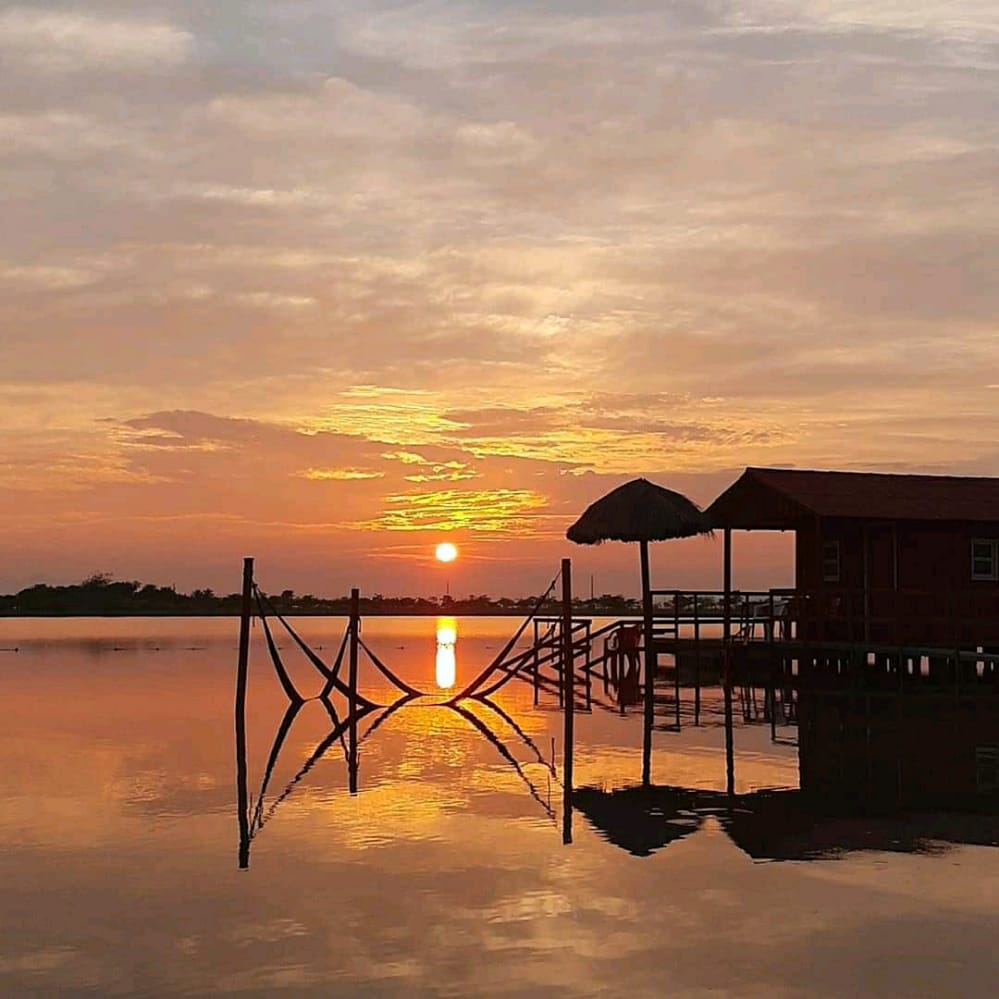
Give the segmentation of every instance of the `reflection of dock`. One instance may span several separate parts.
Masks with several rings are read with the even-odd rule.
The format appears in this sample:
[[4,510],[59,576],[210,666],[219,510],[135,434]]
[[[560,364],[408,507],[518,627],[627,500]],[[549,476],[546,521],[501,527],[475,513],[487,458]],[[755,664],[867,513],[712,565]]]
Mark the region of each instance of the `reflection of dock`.
[[[769,726],[772,741],[798,743],[801,787],[808,794],[876,807],[940,806],[990,810],[999,807],[999,643],[951,647],[871,642],[853,635],[836,640],[820,640],[814,621],[798,616],[782,590],[783,608],[774,593],[737,595],[739,604],[728,620],[711,605],[718,593],[657,593],[653,655],[654,724],[659,731],[678,732],[685,725],[725,725],[730,761],[729,788],[734,794],[734,724]],[[590,620],[573,620],[573,681],[578,709],[606,708],[625,714],[641,714],[646,679],[644,642],[637,647],[633,658],[636,683],[629,691],[623,680],[628,667],[613,636],[635,630],[630,619],[594,629]],[[552,622],[529,661],[528,680],[537,691],[562,691],[564,662],[560,624]],[[709,608],[705,614],[679,613],[679,606]],[[708,690],[721,690],[721,698],[705,696]]]

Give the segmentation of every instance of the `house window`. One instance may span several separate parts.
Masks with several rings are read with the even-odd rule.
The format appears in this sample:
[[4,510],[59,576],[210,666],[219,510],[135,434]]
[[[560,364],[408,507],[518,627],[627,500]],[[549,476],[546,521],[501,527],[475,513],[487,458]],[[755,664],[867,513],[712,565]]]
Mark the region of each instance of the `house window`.
[[838,583],[840,579],[840,541],[828,541],[823,543],[822,560],[822,578],[824,582]]
[[995,581],[999,578],[999,539],[973,539],[971,545],[972,567],[972,580]]

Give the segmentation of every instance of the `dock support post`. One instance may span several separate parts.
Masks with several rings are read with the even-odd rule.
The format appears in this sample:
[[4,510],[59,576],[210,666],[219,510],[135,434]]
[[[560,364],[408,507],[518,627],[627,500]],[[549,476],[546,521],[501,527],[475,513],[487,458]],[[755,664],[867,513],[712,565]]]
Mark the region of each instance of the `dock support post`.
[[650,581],[648,541],[640,541],[642,595],[643,603],[643,642],[645,649],[645,680],[642,784],[646,787],[651,785],[652,736],[654,717],[654,684],[656,668],[656,654],[654,646],[653,621],[653,605]]
[[537,619],[533,623],[534,640],[533,644],[533,703],[536,708],[539,703],[539,691],[540,687],[539,676],[539,632]]
[[246,711],[246,692],[247,686],[254,564],[253,557],[245,557],[243,565],[242,594],[235,702],[235,726],[239,836],[238,867],[242,870],[248,869],[250,840],[249,823],[249,805],[247,779]]
[[724,609],[723,638],[723,678],[724,714],[726,745],[726,788],[728,796],[735,796],[733,711],[732,700],[732,677],[733,667],[731,649],[732,559],[731,528],[725,527],[724,532]]
[[349,696],[348,701],[349,733],[348,770],[349,793],[355,796],[358,791],[358,762],[357,691],[358,669],[359,631],[360,616],[359,611],[359,588],[352,588],[350,596],[348,682]]
[[563,669],[562,673],[564,708],[563,787],[563,844],[572,843],[572,807],[574,739],[574,692],[571,561],[563,558],[561,565]]

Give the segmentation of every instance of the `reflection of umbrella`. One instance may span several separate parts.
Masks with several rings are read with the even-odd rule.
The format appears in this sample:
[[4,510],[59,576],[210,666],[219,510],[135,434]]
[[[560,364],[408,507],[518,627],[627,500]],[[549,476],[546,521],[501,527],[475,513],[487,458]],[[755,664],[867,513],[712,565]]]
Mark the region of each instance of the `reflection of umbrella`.
[[682,495],[640,478],[623,484],[589,506],[580,518],[567,530],[567,539],[578,544],[598,544],[608,540],[640,543],[646,669],[645,724],[645,744],[643,758],[643,784],[650,782],[651,732],[653,721],[653,696],[652,669],[653,655],[652,602],[649,573],[648,542],[711,534],[710,523],[697,506]]
[[587,818],[610,842],[635,856],[646,857],[661,848],[696,831],[703,820],[696,812],[704,795],[695,790],[669,787],[635,787],[608,792],[593,788],[574,789],[572,797],[573,805],[585,814]]

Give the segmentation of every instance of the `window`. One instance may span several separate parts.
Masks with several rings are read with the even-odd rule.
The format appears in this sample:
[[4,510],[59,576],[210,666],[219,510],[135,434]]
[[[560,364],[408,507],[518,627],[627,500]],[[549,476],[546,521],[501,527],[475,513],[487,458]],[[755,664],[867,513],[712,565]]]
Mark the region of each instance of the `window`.
[[975,539],[971,541],[972,580],[993,581],[999,580],[999,539]]
[[822,558],[822,578],[824,582],[840,582],[840,543],[836,541],[828,541],[823,543]]

